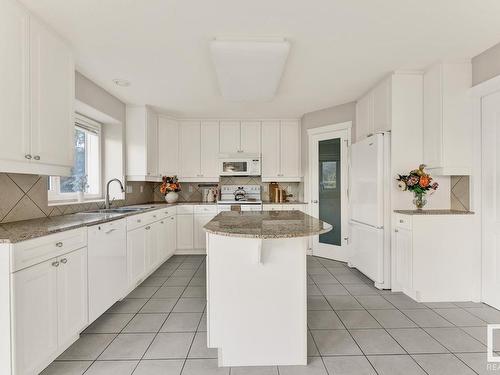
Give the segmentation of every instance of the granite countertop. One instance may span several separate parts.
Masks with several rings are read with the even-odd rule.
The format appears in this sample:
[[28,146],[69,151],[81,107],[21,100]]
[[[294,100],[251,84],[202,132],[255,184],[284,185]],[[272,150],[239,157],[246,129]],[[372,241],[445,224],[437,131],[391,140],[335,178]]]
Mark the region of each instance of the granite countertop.
[[209,233],[233,237],[271,239],[283,238],[306,237],[321,234],[330,231],[333,227],[329,224],[306,214],[300,211],[268,211],[256,212],[246,211],[240,212],[229,211],[220,213],[203,227]]
[[465,211],[446,209],[432,209],[424,210],[426,209],[422,210],[394,210],[395,214],[396,213],[407,215],[473,215],[474,213],[475,212],[469,211]]
[[290,201],[278,203],[276,202],[267,201],[263,201],[263,204],[271,204],[282,205],[286,205],[291,204],[291,205],[295,204],[300,205],[304,205],[308,204],[307,202],[299,201]]

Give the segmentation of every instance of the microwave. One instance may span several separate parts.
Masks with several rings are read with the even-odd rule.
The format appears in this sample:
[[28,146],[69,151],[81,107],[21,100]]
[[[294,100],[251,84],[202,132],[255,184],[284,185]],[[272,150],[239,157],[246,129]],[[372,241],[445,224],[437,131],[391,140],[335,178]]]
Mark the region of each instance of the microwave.
[[219,155],[219,176],[261,176],[261,160],[260,155],[246,154],[239,154],[234,156],[228,155]]

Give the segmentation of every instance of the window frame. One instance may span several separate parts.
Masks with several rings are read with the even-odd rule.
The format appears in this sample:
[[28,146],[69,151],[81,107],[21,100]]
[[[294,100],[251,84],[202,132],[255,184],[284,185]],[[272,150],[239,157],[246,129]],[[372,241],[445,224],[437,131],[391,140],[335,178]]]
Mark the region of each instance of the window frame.
[[[74,131],[78,129],[86,133],[96,134],[98,137],[98,155],[99,173],[98,193],[94,194],[84,192],[84,201],[102,200],[103,198],[102,180],[103,174],[103,157],[102,149],[103,141],[102,124],[79,113],[75,113],[74,124]],[[60,182],[61,176],[49,176],[49,180],[48,182],[51,189],[48,188],[48,201],[49,205],[56,205],[59,203],[71,203],[78,202],[78,192],[66,193],[62,193],[60,190],[61,187]],[[88,148],[86,148],[85,150],[86,168],[89,161]]]

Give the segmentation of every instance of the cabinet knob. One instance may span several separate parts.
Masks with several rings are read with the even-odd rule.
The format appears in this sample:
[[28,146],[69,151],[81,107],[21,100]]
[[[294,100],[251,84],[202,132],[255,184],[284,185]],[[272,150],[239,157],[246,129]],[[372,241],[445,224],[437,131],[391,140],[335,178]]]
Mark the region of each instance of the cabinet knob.
[[164,224],[164,221],[159,222],[162,224]]
[[172,215],[171,220],[175,220],[175,216],[174,218]]
[[395,229],[395,232],[398,233],[400,231],[397,229]]
[[62,242],[58,242],[54,245],[57,247],[62,247],[63,245],[63,243]]
[[141,219],[137,219],[137,222],[140,223],[141,221]]
[[63,264],[66,264],[67,262],[67,258],[63,258],[59,261]]
[[153,215],[153,218],[157,218],[157,215]]
[[32,159],[32,155],[28,154],[27,155],[26,153],[25,158],[29,160]]
[[59,266],[59,262],[57,261],[55,261],[50,264],[54,267],[58,267]]
[[400,223],[404,223],[404,220],[402,219],[399,220]]
[[152,228],[150,226],[146,226],[145,228],[146,230],[150,230]]
[[314,204],[318,203],[318,200],[312,200],[311,203],[315,203]]
[[40,156],[38,155],[36,155],[32,158],[34,158],[34,160],[40,160]]

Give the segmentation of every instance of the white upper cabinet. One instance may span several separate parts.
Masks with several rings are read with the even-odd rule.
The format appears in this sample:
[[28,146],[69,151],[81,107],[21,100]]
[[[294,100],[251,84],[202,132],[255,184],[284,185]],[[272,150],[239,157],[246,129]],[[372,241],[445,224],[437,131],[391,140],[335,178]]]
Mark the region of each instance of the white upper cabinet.
[[171,176],[179,174],[179,126],[178,121],[170,118],[160,116],[158,122],[158,142],[159,146],[158,150],[159,158],[159,172],[161,176]]
[[240,145],[240,121],[220,121],[220,153],[234,153],[241,152]]
[[391,113],[392,91],[392,79],[390,77],[385,79],[356,102],[356,140],[358,141],[376,133],[391,130]]
[[472,83],[471,62],[462,62],[458,63],[445,63],[434,65],[424,73],[424,115],[423,148],[424,162],[435,175],[470,175],[472,166],[472,140],[473,133],[471,117],[471,105],[468,93]]
[[183,180],[200,177],[201,138],[200,127],[200,121],[180,121],[180,135],[179,139],[180,149],[180,179]]
[[147,106],[142,106],[138,107],[132,106],[127,106],[126,111],[126,129],[127,179],[130,181],[146,181],[157,182],[161,181],[161,175],[158,167],[159,161],[158,138],[158,116],[152,109]]
[[220,153],[227,153],[231,154],[240,153],[261,153],[261,121],[220,121]]
[[261,121],[241,121],[240,134],[241,143],[240,148],[241,152],[248,153],[252,153],[261,154]]
[[0,98],[2,105],[0,112],[0,158],[4,163],[11,162],[29,162],[25,157],[30,153],[30,136],[28,88],[29,56],[29,46],[27,42],[29,18],[28,14],[13,1],[2,1],[0,7],[0,48],[2,59],[0,71]]
[[218,160],[219,140],[219,123],[216,121],[202,121],[200,126],[201,140],[201,148],[200,171],[201,177],[205,178],[209,178],[215,181],[219,180]]
[[16,3],[12,1],[1,1],[0,6],[0,48],[2,52],[2,67],[0,71],[0,98],[4,106],[0,114],[0,172],[69,175],[73,162],[74,104],[74,63],[71,49],[62,38]]
[[273,181],[292,182],[301,180],[300,163],[300,122],[296,120],[286,120],[282,121],[262,121],[262,182]]
[[215,182],[219,181],[218,169],[217,167],[219,144],[219,121],[180,121],[180,181]]

